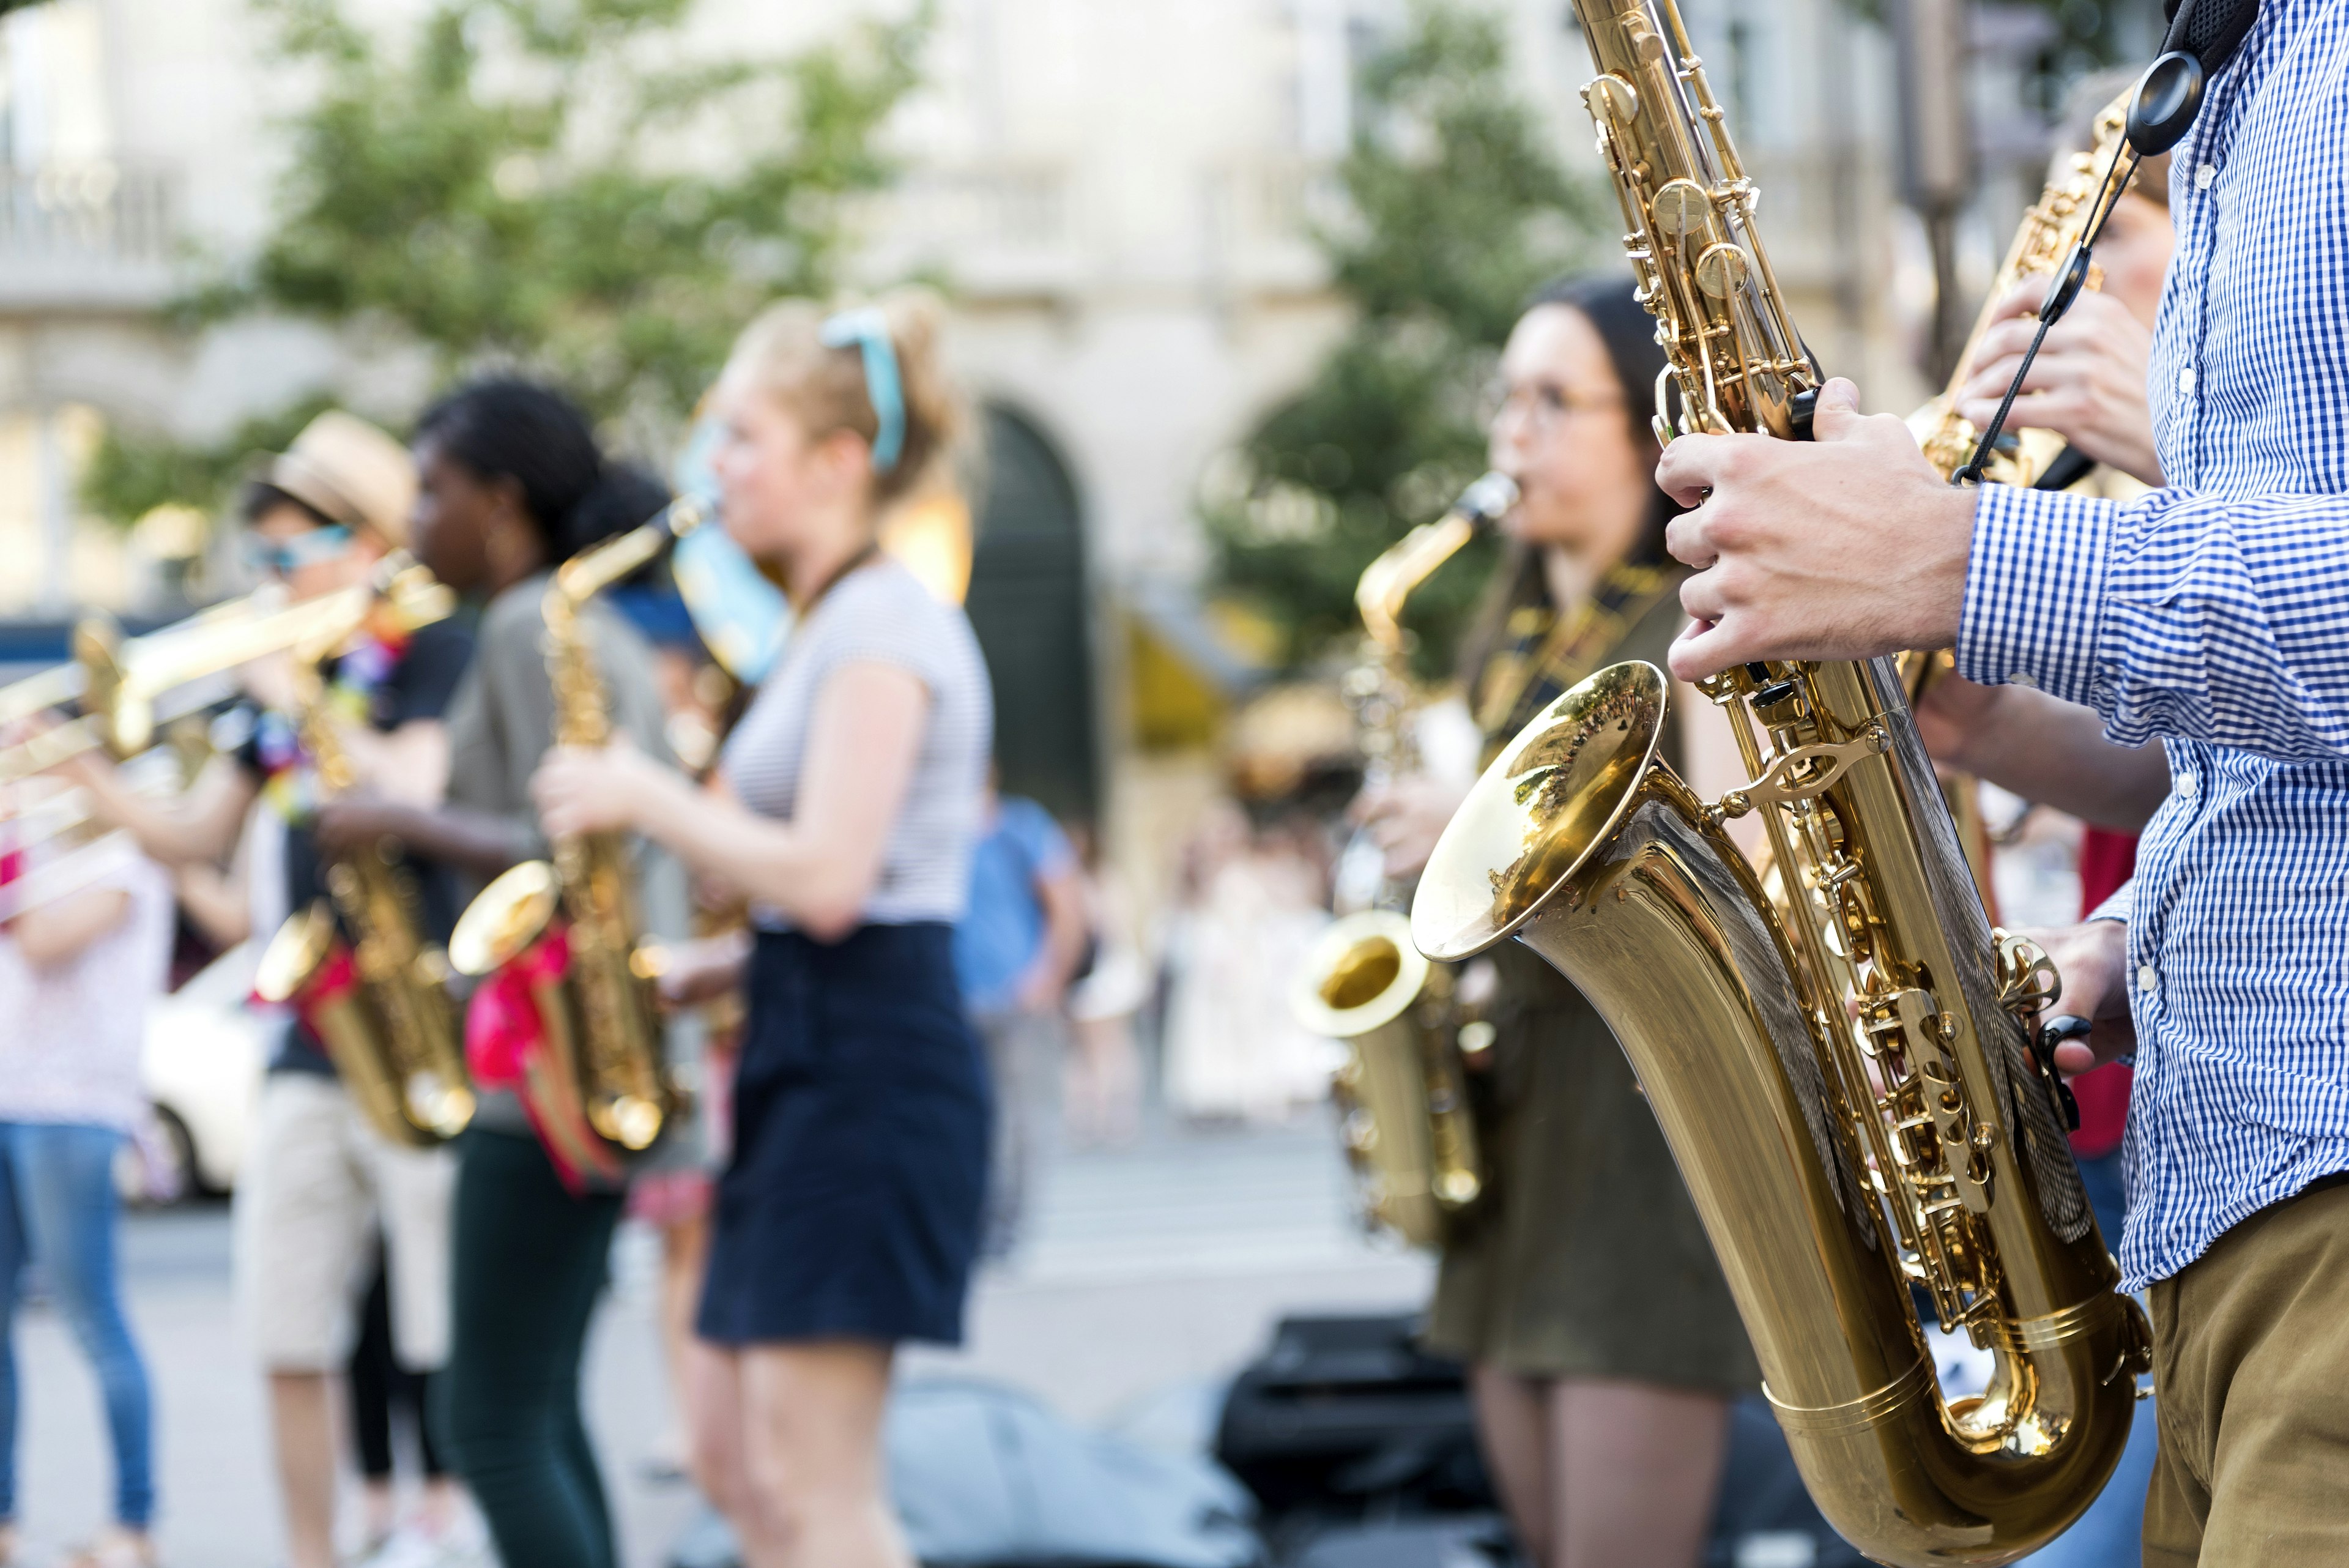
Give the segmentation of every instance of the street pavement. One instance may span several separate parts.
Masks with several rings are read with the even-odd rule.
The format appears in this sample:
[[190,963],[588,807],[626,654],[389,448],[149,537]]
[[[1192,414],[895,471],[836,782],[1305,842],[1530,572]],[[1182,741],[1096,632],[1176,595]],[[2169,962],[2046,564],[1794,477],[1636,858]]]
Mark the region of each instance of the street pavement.
[[[1279,1130],[1154,1130],[1133,1149],[1066,1154],[1046,1167],[1028,1234],[1015,1257],[982,1276],[971,1303],[969,1344],[962,1350],[910,1352],[905,1376],[993,1379],[1029,1390],[1072,1418],[1093,1424],[1147,1417],[1246,1362],[1284,1312],[1402,1308],[1423,1301],[1431,1273],[1425,1261],[1366,1241],[1355,1225],[1332,1131],[1318,1115]],[[271,1568],[284,1560],[269,1472],[261,1381],[231,1332],[227,1210],[213,1205],[134,1215],[126,1221],[124,1263],[133,1317],[157,1383],[161,1541],[168,1568]],[[590,1349],[589,1407],[631,1568],[653,1568],[696,1509],[688,1486],[660,1475],[675,1430],[653,1327],[657,1238],[629,1227],[615,1249],[614,1286],[597,1317]],[[54,1317],[37,1309],[20,1321],[20,1517],[28,1541],[23,1568],[43,1568],[102,1522],[110,1478],[95,1392],[84,1364]]]

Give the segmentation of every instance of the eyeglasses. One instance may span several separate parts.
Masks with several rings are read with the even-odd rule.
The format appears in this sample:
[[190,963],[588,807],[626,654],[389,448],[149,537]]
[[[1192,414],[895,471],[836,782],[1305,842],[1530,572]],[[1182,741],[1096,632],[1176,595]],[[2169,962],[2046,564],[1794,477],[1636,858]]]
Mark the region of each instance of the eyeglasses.
[[254,570],[284,577],[308,566],[325,564],[338,559],[349,550],[354,536],[350,528],[330,524],[282,541],[255,533],[246,533],[241,543],[245,560]]
[[1543,381],[1516,385],[1497,378],[1485,388],[1479,407],[1481,420],[1488,428],[1497,426],[1505,419],[1522,420],[1537,438],[1547,439],[1568,416],[1621,407],[1623,400],[1619,393],[1573,392],[1553,382]]

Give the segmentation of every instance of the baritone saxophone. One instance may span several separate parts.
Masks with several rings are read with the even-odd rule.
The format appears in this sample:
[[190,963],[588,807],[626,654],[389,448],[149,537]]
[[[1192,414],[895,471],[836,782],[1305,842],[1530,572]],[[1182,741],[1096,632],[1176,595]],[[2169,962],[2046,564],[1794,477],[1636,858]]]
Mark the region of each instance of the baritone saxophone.
[[[1348,1058],[1332,1081],[1343,1142],[1367,1227],[1386,1229],[1413,1247],[1440,1247],[1452,1219],[1474,1204],[1485,1189],[1483,1163],[1466,1093],[1465,1061],[1491,1047],[1494,1027],[1460,1005],[1458,976],[1449,968],[1429,964],[1411,944],[1408,919],[1392,909],[1371,908],[1340,919],[1318,942],[1291,995],[1292,1012],[1308,1031],[1345,1044]],[[1505,474],[1488,473],[1468,488],[1442,519],[1414,528],[1364,569],[1354,596],[1365,629],[1362,658],[1343,681],[1370,788],[1412,773],[1418,763],[1413,728],[1419,705],[1401,618],[1413,593],[1477,536],[1491,530],[1516,502],[1517,485]]]
[[[1458,961],[1514,936],[1559,969],[1601,1012],[1630,1056],[1715,1249],[1764,1372],[1766,1389],[1811,1494],[1838,1532],[1873,1559],[1913,1567],[2013,1562],[2063,1532],[2094,1500],[2125,1448],[2150,1336],[2099,1236],[2066,1142],[2054,1077],[2030,1026],[2057,991],[2045,955],[1992,929],[1891,660],[1753,663],[1701,684],[1733,720],[1749,782],[1715,803],[1699,798],[1658,755],[1671,683],[1650,664],[1620,663],[1568,691],[1505,749],[1444,833],[1412,912],[1414,942],[1433,959]],[[1584,92],[1628,222],[1628,247],[1670,361],[1664,427],[1802,436],[1816,381],[1753,227],[1754,195],[1671,0],[1575,0],[1600,74]],[[1982,1395],[1952,1398],[1940,1388],[1911,1291],[1923,1293],[1940,1324],[1990,1352],[1995,1372]],[[1725,826],[1747,814],[1762,817],[1782,892],[1775,901]]]
[[[525,863],[504,873],[481,892],[460,919],[450,943],[451,962],[460,973],[482,977],[522,957],[559,927],[567,950],[567,968],[555,981],[533,986],[560,1101],[577,1109],[595,1136],[631,1155],[650,1147],[678,1110],[682,1098],[669,1070],[655,992],[665,950],[642,935],[635,892],[636,873],[626,835],[606,832],[558,838],[550,861]],[[611,739],[610,704],[585,620],[589,600],[650,564],[704,522],[706,512],[698,501],[682,497],[646,524],[576,556],[557,571],[543,599],[548,664],[555,701],[554,742],[566,746],[602,746]]]

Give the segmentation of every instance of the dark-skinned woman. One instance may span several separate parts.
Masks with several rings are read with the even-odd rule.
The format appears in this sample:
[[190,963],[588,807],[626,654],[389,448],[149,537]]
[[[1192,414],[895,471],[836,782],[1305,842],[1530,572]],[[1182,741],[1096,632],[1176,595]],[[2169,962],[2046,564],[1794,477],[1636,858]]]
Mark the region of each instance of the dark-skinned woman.
[[[640,475],[605,461],[583,415],[560,395],[531,382],[498,379],[468,385],[436,403],[419,420],[412,445],[420,482],[413,533],[415,553],[445,585],[482,605],[475,659],[450,710],[450,781],[444,807],[428,812],[368,801],[336,806],[320,825],[329,849],[390,834],[417,853],[454,867],[474,887],[548,848],[527,793],[530,777],[553,742],[556,709],[547,667],[541,603],[554,566],[656,511],[664,497]],[[624,1198],[610,1173],[557,1166],[516,1094],[483,1085],[474,1123],[461,1137],[453,1232],[453,1334],[449,1373],[434,1392],[440,1442],[478,1501],[505,1568],[617,1568],[609,1512],[580,1407],[581,1355]],[[653,651],[615,612],[591,603],[585,619],[616,731],[648,754],[667,754]],[[684,936],[688,899],[682,867],[650,849],[638,858],[638,905],[651,935]]]

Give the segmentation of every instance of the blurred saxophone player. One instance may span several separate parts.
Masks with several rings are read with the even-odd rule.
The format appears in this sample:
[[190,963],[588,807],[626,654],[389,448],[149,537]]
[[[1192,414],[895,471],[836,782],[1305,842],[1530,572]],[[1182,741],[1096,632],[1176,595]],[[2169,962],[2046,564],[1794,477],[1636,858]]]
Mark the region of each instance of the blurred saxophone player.
[[738,1528],[749,1568],[911,1568],[885,1490],[880,1430],[898,1343],[957,1343],[981,1227],[990,1112],[984,1049],[966,1015],[954,966],[953,927],[968,905],[973,846],[980,830],[992,707],[987,672],[968,621],[878,545],[879,515],[934,476],[961,420],[942,365],[938,304],[912,290],[834,316],[803,301],[775,305],[739,338],[715,394],[726,431],[714,459],[728,534],[785,583],[799,617],[788,649],[730,738],[709,788],[628,746],[558,750],[533,785],[551,832],[639,831],[750,898],[755,940],[674,966],[665,981],[680,997],[748,975],[749,993],[734,1105],[734,1156],[721,1180],[698,1327],[702,1343],[696,1454],[705,1488]]
[[[291,1568],[332,1568],[337,1472],[329,1377],[351,1351],[377,1231],[388,1249],[396,1352],[402,1366],[428,1374],[442,1364],[448,1349],[449,1217],[454,1166],[446,1152],[393,1147],[367,1125],[341,1085],[319,1036],[298,1016],[289,1019],[269,1064],[256,1128],[235,1195],[234,1274],[240,1321],[269,1377],[271,1417]],[[181,797],[160,802],[133,794],[110,766],[87,756],[65,769],[92,792],[100,817],[128,829],[156,860],[181,867],[216,865],[233,855],[241,870],[245,934],[262,940],[324,894],[322,854],[315,835],[316,779],[299,740],[290,668],[282,657],[246,669],[247,699],[218,726],[224,748]],[[358,586],[385,554],[407,545],[416,479],[405,448],[379,429],[344,412],[326,412],[305,428],[285,452],[263,459],[238,502],[252,564],[302,600]],[[370,630],[323,670],[340,736],[365,789],[423,805],[440,798],[450,770],[444,715],[471,655],[471,635],[446,620],[403,635]],[[428,876],[419,879],[426,922],[444,935],[454,916],[449,889]],[[429,1497],[420,1525],[440,1528],[453,1499],[443,1487]]]
[[[413,527],[416,556],[443,585],[481,606],[477,655],[449,709],[450,784],[440,805],[343,797],[321,813],[320,836],[332,851],[390,836],[475,886],[547,850],[526,786],[557,727],[543,604],[554,571],[569,558],[645,521],[668,499],[656,481],[605,457],[585,416],[564,395],[536,381],[494,377],[459,386],[419,416],[411,447],[419,482]],[[468,1040],[479,1109],[456,1147],[450,1367],[430,1395],[437,1438],[481,1511],[505,1568],[616,1568],[610,1510],[581,1408],[580,1364],[622,1207],[625,1174],[562,1168],[538,1136],[514,1080],[489,1073]],[[665,722],[650,647],[600,598],[579,618],[616,729],[647,752],[666,757]],[[648,933],[669,940],[685,936],[689,896],[677,862],[656,854],[637,858],[636,894]],[[655,1158],[692,1148],[693,1129],[675,1125]]]
[[[1694,1568],[1713,1518],[1733,1397],[1759,1385],[1759,1370],[1719,1268],[1657,1125],[1615,1040],[1579,993],[1531,952],[1511,944],[1495,950],[1497,1038],[1471,1099],[1491,1168],[1485,1197],[1458,1221],[1444,1252],[1427,1337],[1432,1348],[1469,1361],[1483,1446],[1526,1552],[1540,1568]],[[1661,548],[1672,507],[1651,480],[1657,454],[1647,415],[1663,356],[1628,279],[1610,275],[1558,283],[1537,296],[1514,330],[1502,359],[1491,429],[1491,465],[1518,482],[1523,499],[1503,525],[1510,545],[1461,662],[1474,718],[1489,754],[1565,690],[1607,664],[1639,658],[1659,664],[1684,621],[1675,592],[1682,576]],[[1358,804],[1396,877],[1416,876],[1465,788],[1424,778],[1403,779]],[[1706,780],[1735,768],[1728,727],[1710,702],[1685,699],[1663,752]]]
[[[2162,483],[2146,383],[2154,323],[2175,238],[2168,209],[2168,156],[2146,161],[2116,204],[2095,250],[2104,275],[2101,291],[2085,295],[2048,335],[2011,417],[2013,426],[2053,431],[2096,465],[2070,488],[2114,501],[2132,501]],[[2083,918],[2116,892],[2134,870],[2137,836],[2170,792],[2168,761],[2158,747],[2126,748],[2107,741],[2096,713],[2023,686],[1982,687],[1949,674],[1930,684],[1917,712],[1921,735],[1938,760],[2085,822],[2079,864]],[[2095,1505],[2063,1537],[2027,1560],[2035,1568],[2090,1568],[2135,1557],[2158,1447],[2156,1420],[2142,1408],[2124,1458]],[[2122,1235],[2126,1213],[2121,1151],[2132,1068],[2114,1062],[2072,1082],[2082,1116],[2072,1145],[2103,1236]],[[2050,279],[2044,275],[2023,279],[1996,304],[1996,321],[1979,344],[1957,410],[1980,430],[1993,416],[2028,345]],[[2095,112],[2127,85],[2127,72],[2092,78],[2075,91],[2059,161],[2093,144]]]

